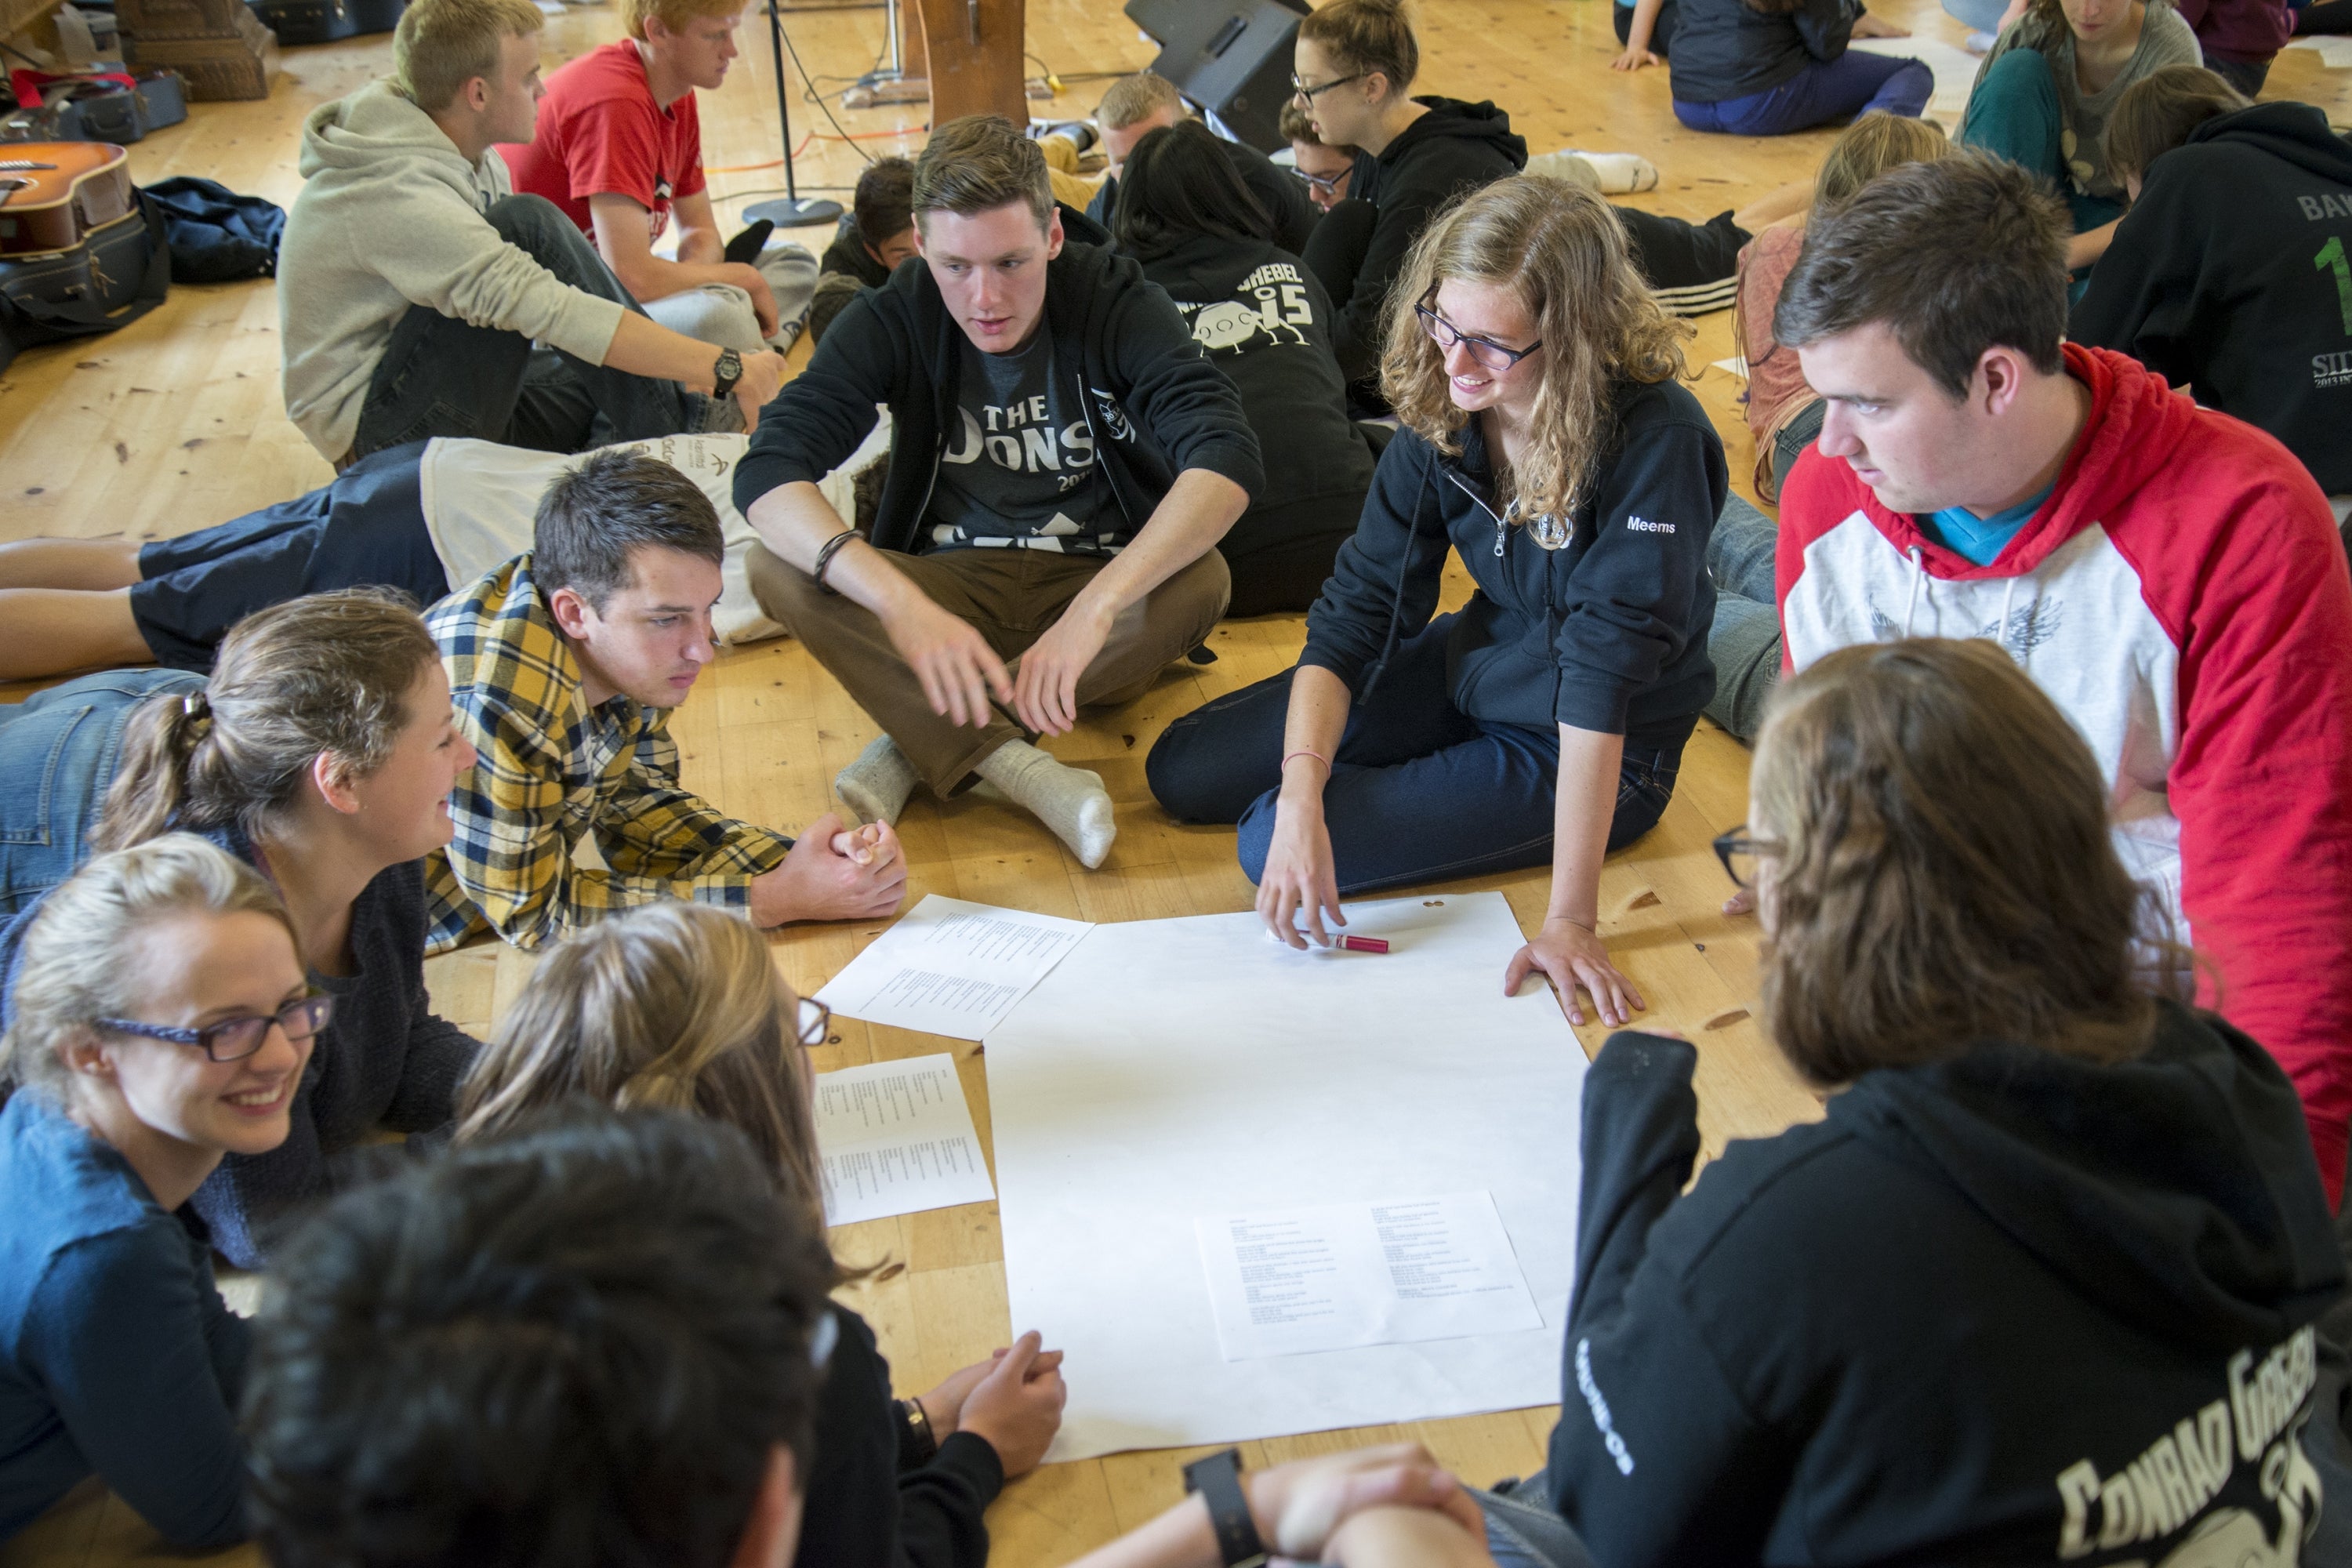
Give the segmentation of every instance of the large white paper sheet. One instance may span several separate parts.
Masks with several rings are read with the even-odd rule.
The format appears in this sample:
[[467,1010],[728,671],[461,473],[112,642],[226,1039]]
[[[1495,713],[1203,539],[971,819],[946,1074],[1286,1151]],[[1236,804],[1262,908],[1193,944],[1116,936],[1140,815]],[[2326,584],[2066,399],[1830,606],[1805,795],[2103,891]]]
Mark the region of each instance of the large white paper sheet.
[[1849,47],[1889,57],[1917,58],[1929,67],[1934,78],[1934,88],[1925,114],[1951,129],[1958,126],[1964,115],[1982,58],[1953,45],[1932,38],[1916,37],[1901,38],[1854,38]]
[[1228,1361],[1539,1328],[1543,1326],[1489,1194],[1479,1193],[1202,1217],[1195,1222],[1223,1354]]
[[995,1195],[952,1057],[943,1053],[853,1068],[815,1077],[815,1131],[824,1181],[827,1223],[836,1225],[989,1200]]
[[932,894],[902,918],[816,994],[834,1011],[864,1020],[962,1039],[979,1040],[1093,928],[1087,922],[973,903]]
[[[1069,1352],[1070,1398],[1052,1459],[1546,1405],[1559,1398],[1559,1338],[1573,1270],[1583,1055],[1549,992],[1537,984],[1507,999],[1500,978],[1523,937],[1502,896],[1482,892],[1350,906],[1349,931],[1391,941],[1388,954],[1291,950],[1269,940],[1255,913],[1100,926],[988,1037],[986,1058],[1011,1321]],[[1232,1362],[1223,1352],[1195,1231],[1197,1216],[1487,1191],[1545,1326]]]

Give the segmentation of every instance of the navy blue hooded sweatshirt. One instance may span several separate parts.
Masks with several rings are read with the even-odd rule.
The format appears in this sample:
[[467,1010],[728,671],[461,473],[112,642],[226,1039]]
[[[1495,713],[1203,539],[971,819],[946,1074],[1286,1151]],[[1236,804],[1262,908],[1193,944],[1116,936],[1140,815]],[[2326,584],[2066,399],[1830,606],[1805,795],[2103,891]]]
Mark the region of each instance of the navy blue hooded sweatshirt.
[[1508,114],[1487,100],[1475,103],[1436,96],[1414,98],[1426,110],[1377,155],[1360,152],[1353,166],[1348,195],[1378,208],[1378,218],[1347,298],[1338,303],[1333,345],[1343,373],[1354,383],[1376,373],[1385,325],[1386,299],[1412,244],[1435,214],[1460,195],[1523,171],[1528,160],[1527,142],[1511,131]]
[[[1133,532],[1145,525],[1181,470],[1202,468],[1232,480],[1255,497],[1265,484],[1257,444],[1233,385],[1208,359],[1167,294],[1146,279],[1138,264],[1104,247],[1108,236],[1082,214],[1063,206],[1066,243],[1049,267],[1042,331],[1051,334],[1055,375],[1070,380],[1073,401],[1084,408],[1098,460]],[[807,367],[766,406],[735,476],[735,502],[744,511],[772,489],[793,481],[815,482],[848,458],[876,425],[877,404],[893,414],[889,469],[871,539],[879,549],[918,553],[922,523],[957,405],[964,336],[925,264],[899,266],[883,287],[860,293],[829,329]]]
[[1598,732],[1654,736],[1678,745],[1714,691],[1714,671],[1706,649],[1716,598],[1704,562],[1708,539],[1728,489],[1721,440],[1693,395],[1677,382],[1617,384],[1612,394],[1615,427],[1565,547],[1549,552],[1496,514],[1492,470],[1475,419],[1461,432],[1462,456],[1450,458],[1410,429],[1398,432],[1381,458],[1357,534],[1341,549],[1322,595],[1310,611],[1301,664],[1328,668],[1360,697],[1393,647],[1428,626],[1436,610],[1447,548],[1456,548],[1479,590],[1454,620],[1448,654],[1450,695],[1459,710],[1479,720],[1542,728],[1559,723]]
[[2157,157],[2071,316],[2070,339],[2130,354],[2209,406],[2254,425],[2280,439],[2330,494],[2352,491],[2352,145],[2332,132],[2321,110],[2280,100],[2211,118],[2190,132],[2186,143]]
[[1554,1505],[1610,1568],[1799,1563],[2308,1563],[2303,1535],[2319,1516],[2322,1486],[2300,1443],[2317,1375],[2313,1321],[2343,1291],[2345,1267],[2294,1089],[2264,1048],[2219,1018],[2164,1002],[2148,1050],[2109,1066],[1989,1039],[1936,1065],[1872,1071],[1830,1100],[1825,1121],[1729,1147],[1682,1196],[1699,1147],[1690,1044],[1631,1032],[1612,1037],[1585,1087],[1577,1284],[1565,1336],[1563,1405],[1546,1472]]

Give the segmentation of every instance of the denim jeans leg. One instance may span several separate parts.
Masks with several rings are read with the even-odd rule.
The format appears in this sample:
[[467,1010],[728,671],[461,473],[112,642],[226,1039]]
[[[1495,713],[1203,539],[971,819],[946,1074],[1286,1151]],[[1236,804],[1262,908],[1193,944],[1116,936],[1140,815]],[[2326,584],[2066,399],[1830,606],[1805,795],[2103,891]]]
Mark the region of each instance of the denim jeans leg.
[[[644,315],[642,309],[614,275],[587,237],[553,205],[536,195],[514,195],[492,204],[485,216],[502,237],[526,251],[562,282]],[[597,438],[604,441],[635,440],[686,433],[702,400],[684,392],[677,382],[638,375],[606,365],[593,365],[564,353],[563,365],[582,383],[602,422]]]
[[1767,604],[1776,601],[1777,524],[1738,494],[1729,495],[1710,536],[1705,561],[1710,576],[1719,594],[1727,592]]
[[88,839],[116,770],[122,738],[131,714],[156,693],[184,694],[202,689],[203,678],[174,670],[151,669],[97,673],[44,689],[17,706],[0,708],[0,919],[16,913],[68,876],[89,853]]
[[514,333],[473,325],[417,304],[402,316],[373,374],[349,455],[355,460],[405,443],[446,437],[501,440],[506,437],[531,351],[530,342]]
[[1800,74],[1772,90],[1717,104],[1724,129],[1747,135],[1774,135],[1796,132],[1876,109],[1916,119],[1933,91],[1933,73],[1921,62],[1851,49],[1832,61],[1809,61]]
[[[1179,821],[1223,824],[1240,822],[1256,800],[1277,790],[1292,674],[1286,672],[1220,698],[1172,721],[1147,757],[1147,778],[1155,797]],[[1446,685],[1446,646],[1454,619],[1449,615],[1400,645],[1354,702],[1334,763],[1377,766],[1397,763],[1476,734],[1477,727],[1453,709]]]

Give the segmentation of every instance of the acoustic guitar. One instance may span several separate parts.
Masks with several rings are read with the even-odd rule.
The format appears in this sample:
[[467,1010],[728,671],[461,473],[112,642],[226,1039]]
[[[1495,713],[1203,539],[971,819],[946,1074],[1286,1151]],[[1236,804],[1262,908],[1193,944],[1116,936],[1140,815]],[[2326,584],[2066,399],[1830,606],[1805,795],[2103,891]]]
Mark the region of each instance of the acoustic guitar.
[[0,256],[9,257],[65,251],[80,244],[91,231],[134,212],[136,201],[124,149],[105,142],[16,142],[0,146]]

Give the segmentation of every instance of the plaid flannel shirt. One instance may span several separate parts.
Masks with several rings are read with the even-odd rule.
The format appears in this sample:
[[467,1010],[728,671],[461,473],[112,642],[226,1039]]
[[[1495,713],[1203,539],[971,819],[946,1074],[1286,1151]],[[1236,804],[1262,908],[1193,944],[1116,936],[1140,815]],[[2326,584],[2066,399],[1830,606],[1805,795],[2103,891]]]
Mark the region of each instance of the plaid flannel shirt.
[[[679,785],[677,748],[667,732],[667,713],[619,695],[592,709],[583,701],[582,671],[540,597],[526,552],[439,604],[427,616],[449,677],[458,728],[478,750],[478,761],[457,783],[449,801],[456,837],[427,859],[428,952],[441,952],[488,929],[524,950],[538,948],[593,922],[605,912],[673,897],[738,907],[748,905],[751,880],[782,862],[793,841],[783,835],[726,816]],[[606,868],[575,865],[575,846],[592,834]]]

